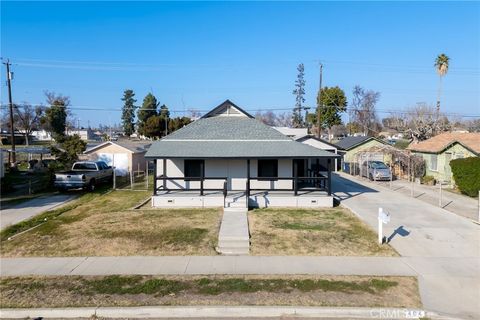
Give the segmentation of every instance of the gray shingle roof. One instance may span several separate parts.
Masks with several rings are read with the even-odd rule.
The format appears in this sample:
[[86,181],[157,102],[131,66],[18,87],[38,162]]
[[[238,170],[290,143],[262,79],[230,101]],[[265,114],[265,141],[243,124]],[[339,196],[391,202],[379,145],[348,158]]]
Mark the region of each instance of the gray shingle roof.
[[154,142],[147,152],[146,157],[151,158],[299,158],[336,157],[335,154],[306,145],[292,140],[281,133],[257,120],[245,117],[231,116],[219,116],[210,118],[203,118],[194,122],[158,141]]
[[370,140],[376,138],[365,136],[350,136],[344,138],[336,143],[334,144],[339,148],[345,150],[349,150],[356,146],[364,143]]
[[337,155],[327,151],[318,149],[292,140],[276,141],[214,141],[171,141],[164,139],[154,143],[147,152],[145,158],[239,158],[308,158],[337,157]]
[[221,140],[292,140],[281,133],[255,119],[244,117],[235,117],[219,116],[210,118],[202,118],[174,132],[163,139],[162,140]]

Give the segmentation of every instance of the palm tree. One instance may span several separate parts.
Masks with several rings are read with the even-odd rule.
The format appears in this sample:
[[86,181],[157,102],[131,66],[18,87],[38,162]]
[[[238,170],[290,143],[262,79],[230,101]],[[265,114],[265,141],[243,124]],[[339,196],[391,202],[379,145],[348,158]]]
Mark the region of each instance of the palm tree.
[[449,62],[450,58],[446,55],[443,53],[439,55],[438,55],[435,61],[434,67],[436,68],[437,73],[439,76],[439,83],[437,99],[437,104],[436,108],[437,114],[437,118],[438,118],[440,110],[440,99],[442,88],[442,78],[447,74],[449,66]]

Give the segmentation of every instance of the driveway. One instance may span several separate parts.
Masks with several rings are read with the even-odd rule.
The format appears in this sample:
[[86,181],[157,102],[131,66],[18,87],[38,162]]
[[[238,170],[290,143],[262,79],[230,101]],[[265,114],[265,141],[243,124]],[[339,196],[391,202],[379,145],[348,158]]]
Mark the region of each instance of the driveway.
[[407,262],[419,275],[420,294],[426,309],[445,313],[464,318],[480,319],[480,226],[464,218],[438,207],[395,191],[341,173],[333,175],[332,184],[334,195],[340,199],[342,204],[350,209],[369,225],[376,230],[378,223],[377,216],[379,207],[383,208],[391,214],[391,222],[384,226],[384,235],[390,239],[390,243],[403,257],[407,258]]
[[61,194],[55,194],[53,195],[43,196],[22,202],[6,209],[2,209],[0,213],[0,230],[2,230],[8,226],[26,220],[43,212],[47,211],[64,204],[68,202],[77,197],[77,195]]

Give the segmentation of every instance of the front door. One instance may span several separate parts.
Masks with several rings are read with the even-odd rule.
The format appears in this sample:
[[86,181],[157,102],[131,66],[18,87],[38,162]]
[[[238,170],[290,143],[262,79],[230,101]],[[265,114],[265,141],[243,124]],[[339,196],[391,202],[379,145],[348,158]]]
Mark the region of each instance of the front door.
[[[303,178],[308,177],[307,168],[307,159],[294,159],[293,162],[293,166],[292,171],[293,177],[298,176],[296,177],[301,177]],[[305,186],[307,182],[306,180],[299,180],[299,188],[301,188]],[[295,167],[297,171],[295,173]]]

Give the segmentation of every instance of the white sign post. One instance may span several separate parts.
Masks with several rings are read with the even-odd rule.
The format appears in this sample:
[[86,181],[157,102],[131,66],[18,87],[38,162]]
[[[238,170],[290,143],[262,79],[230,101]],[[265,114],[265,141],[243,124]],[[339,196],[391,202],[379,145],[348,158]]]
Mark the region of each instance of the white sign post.
[[378,240],[379,244],[383,244],[383,224],[387,224],[390,220],[390,214],[387,212],[382,209],[384,208],[379,207],[378,212]]

